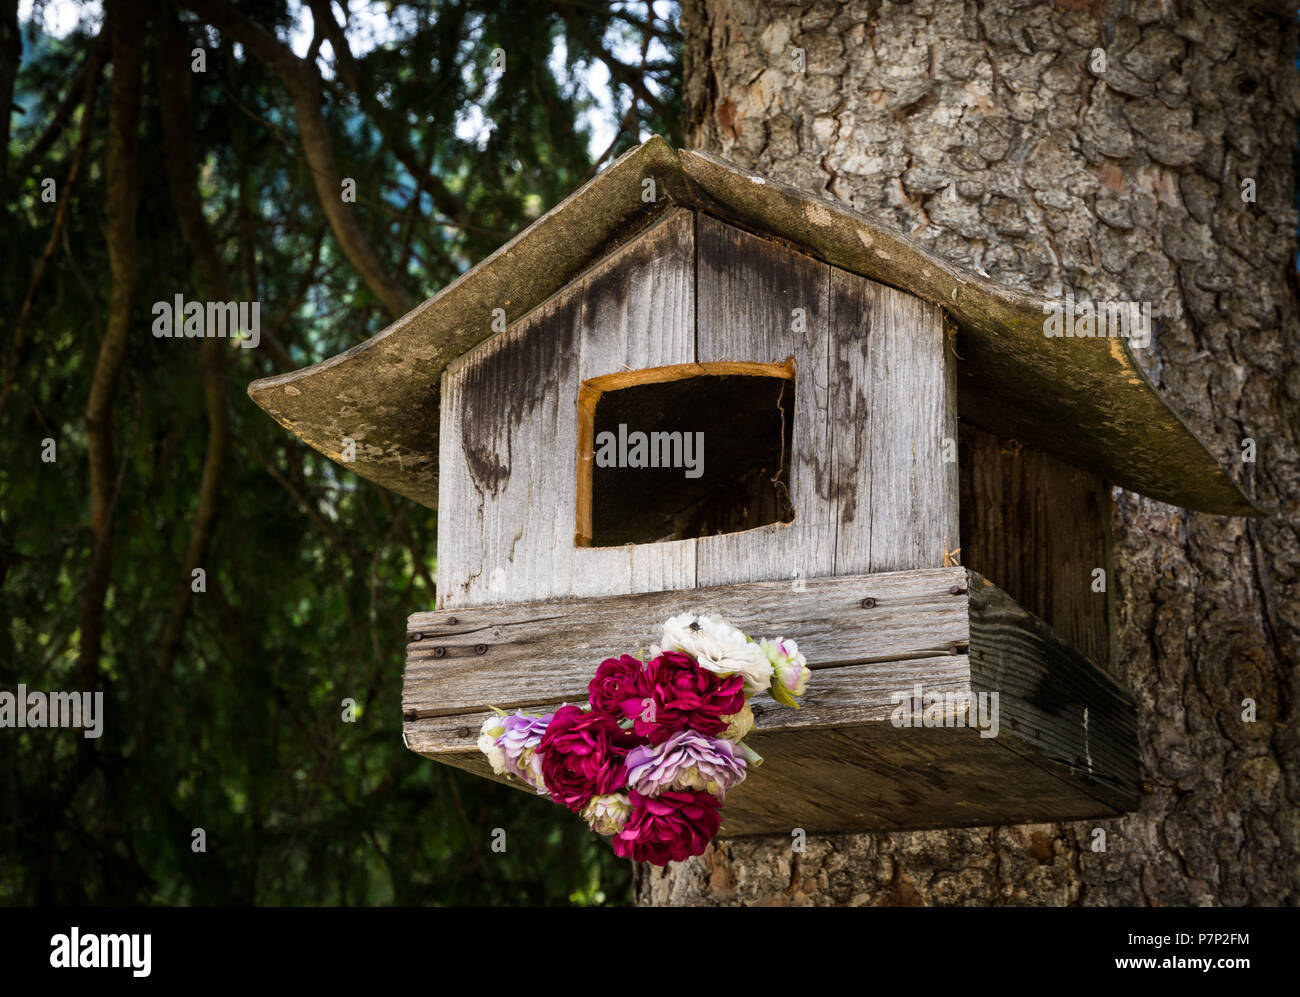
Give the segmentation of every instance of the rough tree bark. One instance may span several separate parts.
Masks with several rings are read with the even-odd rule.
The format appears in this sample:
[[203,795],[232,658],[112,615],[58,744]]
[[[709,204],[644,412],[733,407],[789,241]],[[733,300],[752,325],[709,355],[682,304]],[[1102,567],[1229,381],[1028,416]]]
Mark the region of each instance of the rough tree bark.
[[[638,869],[637,896],[642,904],[1034,904],[1053,905],[1292,904],[1300,900],[1300,745],[1294,716],[1300,607],[1300,469],[1297,464],[1300,405],[1292,156],[1300,95],[1293,63],[1297,49],[1294,10],[1232,2],[1178,3],[1147,0],[1024,2],[688,0],[685,6],[687,135],[691,144],[807,189],[843,199],[958,262],[981,268],[1003,283],[1046,294],[1153,302],[1158,338],[1143,360],[1166,396],[1271,514],[1255,523],[1196,514],[1120,492],[1115,511],[1120,677],[1139,699],[1144,796],[1139,813],[1114,821],[813,838],[798,855],[787,838],[717,842],[704,855],[667,871]],[[1258,722],[1242,723],[1242,699],[1258,703]],[[1091,851],[1091,829],[1107,830],[1106,852]],[[1258,443],[1257,463],[1242,462],[1242,439]],[[1247,177],[1257,184],[1257,201],[1244,203],[1240,186]],[[1105,72],[1088,69],[1095,48],[1106,50]],[[807,70],[794,72],[794,48],[804,49]]]

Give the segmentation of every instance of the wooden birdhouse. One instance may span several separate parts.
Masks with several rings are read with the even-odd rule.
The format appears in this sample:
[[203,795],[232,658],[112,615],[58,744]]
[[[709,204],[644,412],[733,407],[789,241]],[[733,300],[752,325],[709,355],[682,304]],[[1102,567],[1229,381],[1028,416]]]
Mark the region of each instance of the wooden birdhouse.
[[844,208],[655,138],[625,156],[459,280],[367,342],[317,366],[254,383],[249,394],[284,426],[335,460],[353,440],[355,472],[438,511],[437,606],[410,616],[403,705],[408,747],[435,760],[493,777],[475,742],[488,709],[585,703],[587,682],[601,660],[654,643],[665,618],[688,609],[720,614],[748,633],[795,638],[815,672],[802,710],[766,704],[748,741],[767,761],[727,798],[724,835],[915,828],[1109,816],[1134,809],[1140,789],[1134,703],[1117,676],[1109,522],[1112,484],[1196,510],[1249,515],[1254,507],[1145,379],[1124,338],[1045,335],[1051,303],[995,286]]

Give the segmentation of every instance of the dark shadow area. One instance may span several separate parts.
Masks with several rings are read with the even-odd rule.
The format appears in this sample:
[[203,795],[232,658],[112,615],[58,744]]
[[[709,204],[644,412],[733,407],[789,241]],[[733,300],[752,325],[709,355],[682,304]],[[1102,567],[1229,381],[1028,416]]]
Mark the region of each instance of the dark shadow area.
[[794,383],[778,376],[704,375],[680,380],[645,384],[606,392],[597,403],[594,418],[592,476],[592,547],[684,539],[740,531],[778,522],[792,522],[794,515],[789,489]]

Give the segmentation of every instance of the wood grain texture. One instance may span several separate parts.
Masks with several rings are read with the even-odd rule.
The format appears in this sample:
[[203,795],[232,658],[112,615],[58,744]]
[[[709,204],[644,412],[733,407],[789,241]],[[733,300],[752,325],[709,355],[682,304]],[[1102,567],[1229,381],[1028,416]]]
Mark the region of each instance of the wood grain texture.
[[832,430],[828,410],[829,386],[828,266],[767,239],[758,238],[703,214],[697,220],[697,359],[701,361],[793,362],[795,373],[794,395],[784,402],[794,406],[790,488],[795,514],[794,524],[775,524],[738,533],[699,538],[697,549],[699,585],[833,575],[835,519],[829,462]]
[[[583,280],[582,291],[584,303],[578,350],[578,382],[627,371],[695,362],[695,236],[693,211],[674,210],[645,235],[606,259]],[[573,574],[552,586],[551,595],[592,596],[692,588],[696,583],[695,539],[611,548],[575,548],[573,514],[577,478],[576,435],[556,437],[545,445],[559,447],[569,460],[569,487],[556,498],[559,514],[570,520],[566,543]],[[576,392],[567,399],[576,416]]]
[[[869,662],[864,664],[817,668],[815,679],[797,711],[787,708],[764,696],[756,698],[752,704],[757,731],[770,731],[834,727],[849,724],[888,722],[896,704],[891,698],[896,693],[910,693],[918,682],[927,690],[941,694],[964,692],[972,686],[968,656],[964,654],[938,654],[921,658]],[[408,716],[404,727],[410,749],[433,756],[441,753],[474,751],[481,724],[493,714],[489,710],[424,717],[414,710]],[[585,688],[579,696],[518,706],[530,713],[546,714],[567,702],[581,704],[586,702]]]
[[811,833],[971,826],[1117,815],[1121,811],[1063,781],[1002,745],[1001,738],[984,739],[970,728],[915,728],[902,731],[886,723],[822,730],[755,733],[749,743],[765,760],[726,800],[723,834],[730,837],[775,833],[790,834],[796,827]]
[[1132,696],[1040,618],[1027,611],[987,579],[971,571],[970,589],[972,682],[975,690],[999,692],[1003,730],[999,737],[1007,747],[1079,785],[1081,789],[1122,810],[1135,810],[1140,794],[1135,705]]
[[954,468],[943,460],[943,441],[956,417],[955,360],[947,347],[941,310],[914,297],[833,267],[831,273],[833,471],[835,493],[840,497],[835,571],[842,574],[898,570],[945,565],[945,552],[958,546]]
[[567,510],[538,508],[536,495],[573,495],[572,463],[546,443],[572,437],[577,423],[572,405],[579,384],[576,353],[583,301],[578,294],[560,294],[547,301],[482,350],[470,354],[447,370],[443,404],[444,433],[438,542],[438,603],[443,606],[497,602],[512,598],[544,598],[554,593],[554,585],[572,573],[567,552],[573,538]]
[[439,605],[443,607],[692,587],[695,579],[694,541],[585,551],[574,546],[577,471],[577,398],[581,380],[631,368],[693,361],[693,297],[694,234],[692,213],[680,210],[669,214],[569,287],[448,368],[443,397],[442,491],[438,557]]
[[[745,740],[766,759],[726,801],[724,835],[922,828],[1113,816],[1136,806],[1138,777],[1134,703],[1123,690],[1043,623],[975,572],[953,568],[809,582],[807,592],[791,596],[783,583],[750,583],[702,591],[710,608],[719,608],[754,633],[782,631],[792,619],[807,629],[793,631],[816,669],[803,710],[786,709],[764,698],[755,699],[756,730]],[[476,706],[450,714],[429,702],[430,688],[458,690],[456,703],[477,698],[475,682],[508,695],[527,689],[519,706],[544,714],[565,701],[582,704],[596,657],[637,645],[639,637],[628,635],[628,619],[657,619],[676,596],[666,593],[581,603],[590,617],[575,623],[564,603],[466,610],[457,614],[416,614],[407,676],[405,736],[412,751],[496,779],[474,744],[488,711]],[[999,729],[995,738],[966,726],[894,726],[894,711],[920,685],[925,695],[998,693]],[[931,637],[923,655],[909,657],[889,635],[942,633],[947,645]],[[867,589],[879,601],[868,611],[860,603]],[[750,607],[755,624],[733,610]],[[594,635],[602,650],[580,646]],[[547,650],[553,642],[570,653],[555,655]]]
[[[1113,670],[1112,642],[1113,576],[1108,535],[1111,503],[1109,486],[1094,474],[964,422],[960,426],[961,532],[964,564],[985,576],[1029,611],[1042,618],[1100,668]],[[1106,592],[1093,592],[1093,571],[1099,567],[1106,572]]]
[[963,652],[970,633],[965,605],[965,573],[960,569],[935,569],[854,577],[810,580],[797,593],[785,582],[747,583],[682,592],[665,592],[490,607],[456,607],[449,611],[413,614],[409,620],[403,708],[406,717],[443,715],[561,701],[585,702],[587,684],[600,660],[645,648],[659,640],[662,621],[689,608],[720,615],[753,636],[794,637],[814,668],[827,669],[875,661],[898,661]]

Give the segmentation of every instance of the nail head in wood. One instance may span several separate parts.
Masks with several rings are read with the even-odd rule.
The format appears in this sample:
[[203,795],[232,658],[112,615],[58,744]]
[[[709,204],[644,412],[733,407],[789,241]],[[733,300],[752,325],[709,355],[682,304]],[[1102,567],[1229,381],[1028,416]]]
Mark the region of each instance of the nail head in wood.
[[446,654],[446,648],[442,646],[434,647],[434,654],[435,658],[443,658]]
[[484,644],[478,644],[475,649],[476,653],[480,655],[486,654],[488,650],[488,645]]
[[861,600],[860,604],[862,608],[875,608],[877,604],[877,600],[873,597],[866,597]]

